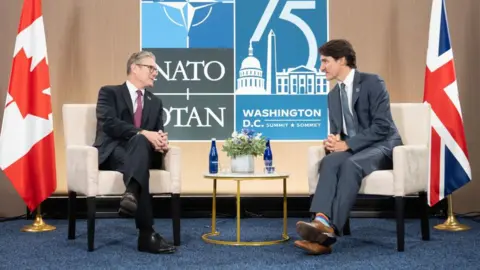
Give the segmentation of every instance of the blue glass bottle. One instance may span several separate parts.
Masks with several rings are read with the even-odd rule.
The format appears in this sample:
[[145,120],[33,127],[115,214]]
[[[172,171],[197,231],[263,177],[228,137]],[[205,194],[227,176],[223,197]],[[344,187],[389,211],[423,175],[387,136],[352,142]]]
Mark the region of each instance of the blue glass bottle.
[[266,144],[266,148],[264,152],[264,157],[263,155],[265,167],[268,170],[266,171],[270,171],[270,170],[273,165],[273,156],[270,144],[270,140],[268,139],[267,138]]
[[216,139],[214,138],[212,138],[211,147],[209,155],[209,173],[214,174],[218,173],[218,155],[216,145]]

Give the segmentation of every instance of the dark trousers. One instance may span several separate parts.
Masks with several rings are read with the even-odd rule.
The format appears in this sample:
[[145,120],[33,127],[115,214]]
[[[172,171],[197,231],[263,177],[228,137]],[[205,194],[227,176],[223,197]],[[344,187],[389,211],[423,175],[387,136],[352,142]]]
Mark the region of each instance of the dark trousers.
[[116,147],[104,163],[100,167],[101,170],[115,170],[121,172],[126,186],[133,180],[138,182],[140,186],[140,190],[138,198],[137,210],[135,220],[137,229],[151,229],[153,225],[152,200],[149,190],[149,169],[161,169],[163,160],[163,154],[155,151],[149,141],[142,135],[135,135],[128,142],[123,142]]
[[318,213],[322,213],[329,217],[336,228],[338,232],[342,232],[344,226],[349,217],[349,214],[356,200],[358,192],[360,188],[362,179],[367,175],[376,170],[387,170],[393,167],[391,158],[386,155],[378,148],[371,147],[354,154],[350,151],[342,152],[334,152],[327,155],[322,159],[319,168],[319,178],[315,193],[311,205],[310,212]]

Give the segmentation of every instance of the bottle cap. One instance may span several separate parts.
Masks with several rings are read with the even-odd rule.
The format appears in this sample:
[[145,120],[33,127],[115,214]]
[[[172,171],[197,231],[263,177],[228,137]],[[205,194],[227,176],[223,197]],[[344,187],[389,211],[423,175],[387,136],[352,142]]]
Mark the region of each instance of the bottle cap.
[[212,138],[212,141],[216,141],[216,138]]

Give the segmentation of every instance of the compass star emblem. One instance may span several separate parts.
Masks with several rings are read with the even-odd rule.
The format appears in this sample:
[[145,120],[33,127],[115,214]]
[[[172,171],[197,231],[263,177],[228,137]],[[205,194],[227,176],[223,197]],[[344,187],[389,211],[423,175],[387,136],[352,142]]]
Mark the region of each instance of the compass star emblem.
[[[159,3],[165,6],[164,9],[165,13],[170,21],[179,26],[183,26],[189,33],[190,28],[199,25],[205,21],[209,16],[212,10],[212,6],[220,1],[216,0],[185,0],[181,1],[177,0],[166,0]],[[168,13],[165,7],[169,7],[173,8],[177,10],[181,13],[182,22],[178,22],[171,17]],[[206,16],[195,23],[193,22],[195,16],[195,12],[205,8],[209,8],[208,12]]]

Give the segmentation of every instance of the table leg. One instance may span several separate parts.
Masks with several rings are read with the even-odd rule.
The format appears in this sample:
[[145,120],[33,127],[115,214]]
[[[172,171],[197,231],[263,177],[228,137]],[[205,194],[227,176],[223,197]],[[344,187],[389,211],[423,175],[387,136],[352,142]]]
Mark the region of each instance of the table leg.
[[216,202],[217,184],[217,179],[214,179],[213,182],[213,188],[212,205],[212,233],[216,233]]
[[237,242],[240,243],[240,182],[242,182],[237,180],[237,192],[236,197],[237,215]]
[[284,178],[283,181],[283,237],[286,237],[287,235],[287,191],[286,178]]
[[277,244],[287,241],[290,239],[288,235],[287,228],[287,184],[286,182],[287,178],[278,178],[283,180],[283,226],[282,239],[273,240],[269,241],[252,241],[242,242],[241,239],[241,193],[240,180],[236,179],[231,179],[237,181],[236,204],[237,209],[236,210],[236,235],[237,233],[236,241],[234,240],[227,241],[223,240],[212,239],[209,237],[218,236],[221,234],[216,231],[216,204],[217,182],[218,179],[213,179],[212,211],[212,231],[208,233],[202,234],[202,239],[206,242],[214,244],[221,244],[235,246],[261,246]]

